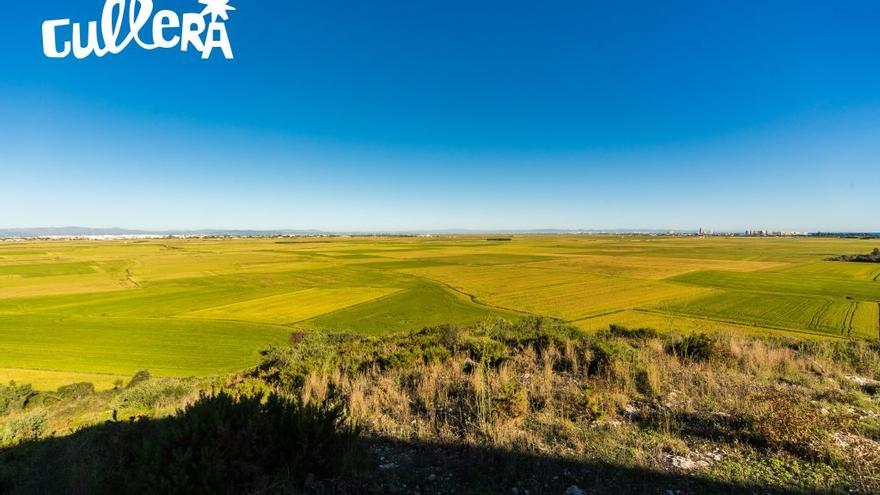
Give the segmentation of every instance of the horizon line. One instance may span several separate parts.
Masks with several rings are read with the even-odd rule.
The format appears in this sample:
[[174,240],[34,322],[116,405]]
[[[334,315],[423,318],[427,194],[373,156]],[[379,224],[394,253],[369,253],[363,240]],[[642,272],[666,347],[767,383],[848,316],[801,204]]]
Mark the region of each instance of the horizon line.
[[0,236],[34,237],[47,236],[114,236],[137,235],[149,236],[180,235],[258,235],[266,236],[277,235],[334,235],[357,234],[361,235],[402,234],[515,234],[566,233],[575,234],[579,233],[598,234],[606,233],[629,234],[649,233],[653,234],[668,233],[705,234],[740,234],[744,233],[767,234],[865,234],[880,235],[878,230],[843,230],[825,229],[811,230],[760,228],[717,229],[703,227],[691,228],[668,228],[656,227],[634,228],[621,227],[617,228],[492,228],[484,229],[472,228],[342,229],[298,228],[189,228],[147,229],[120,227],[99,227],[63,226],[61,227],[26,227],[0,228]]

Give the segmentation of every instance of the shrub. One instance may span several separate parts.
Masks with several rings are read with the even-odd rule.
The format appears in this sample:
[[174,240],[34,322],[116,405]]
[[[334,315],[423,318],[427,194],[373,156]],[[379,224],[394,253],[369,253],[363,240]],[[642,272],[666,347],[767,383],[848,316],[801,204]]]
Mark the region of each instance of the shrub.
[[585,336],[582,331],[568,324],[547,318],[535,317],[527,317],[515,322],[499,319],[484,325],[480,328],[478,334],[488,336],[514,349],[523,349],[530,346],[540,353],[549,346],[561,348],[571,341],[583,341]]
[[455,325],[443,325],[438,327],[437,331],[439,335],[439,340],[441,345],[449,349],[455,349],[460,343],[464,332],[461,328]]
[[314,371],[319,371],[338,360],[339,343],[330,340],[330,336],[322,332],[311,332],[299,331],[291,334],[289,347],[281,348],[275,347],[263,352],[263,359],[254,374],[277,386],[291,390],[298,390],[302,388],[308,375]]
[[743,413],[743,424],[739,432],[752,442],[774,448],[780,448],[806,459],[813,460],[826,460],[828,453],[828,442],[831,432],[851,429],[852,418],[829,414],[824,414],[811,401],[795,391],[765,388],[747,392],[744,402],[746,409]]
[[872,418],[863,418],[859,425],[859,429],[863,436],[864,436],[875,441],[880,441],[880,419]]
[[37,395],[30,385],[17,385],[15,382],[11,382],[7,385],[0,385],[0,416],[24,409],[32,398]]
[[135,373],[132,378],[126,386],[126,388],[130,388],[135,386],[143,382],[150,380],[152,376],[150,372],[146,370],[142,370]]
[[395,346],[392,350],[381,353],[371,361],[366,361],[361,363],[361,369],[365,369],[369,367],[375,366],[384,371],[388,371],[398,369],[403,369],[420,364],[436,363],[445,361],[451,356],[451,352],[447,349],[439,345],[435,345],[425,342],[421,343],[415,342],[410,346]]
[[116,409],[152,409],[158,407],[174,405],[180,399],[193,391],[193,381],[167,378],[143,380],[121,391],[111,402],[111,408]]
[[618,342],[601,340],[596,340],[591,347],[592,356],[588,365],[588,373],[591,375],[602,374],[607,375],[612,374],[617,363],[623,361],[630,361],[632,350],[630,346],[622,342]]
[[125,493],[207,493],[222,494],[288,492],[311,478],[324,479],[338,475],[349,463],[359,429],[350,424],[342,405],[332,403],[314,404],[273,394],[236,398],[221,392],[215,396],[204,396],[174,417],[147,429],[127,466],[132,472],[125,473]]
[[657,370],[649,365],[642,365],[637,368],[635,372],[635,385],[638,392],[647,397],[654,397],[660,394],[660,382],[657,374]]
[[507,348],[502,343],[485,336],[469,336],[463,340],[463,347],[474,361],[484,363],[490,366],[496,366],[500,364],[508,358]]
[[631,339],[646,340],[656,338],[658,337],[658,332],[654,329],[645,327],[632,329],[616,324],[611,324],[609,327],[609,333],[614,336],[624,338]]
[[95,389],[93,384],[85,382],[82,382],[60,387],[55,394],[62,399],[81,399],[95,393]]
[[27,413],[17,417],[11,418],[0,432],[0,444],[10,444],[25,441],[29,441],[38,439],[44,435],[48,427],[48,417],[44,411],[34,411],[36,412]]
[[694,361],[704,362],[714,358],[720,357],[721,351],[717,337],[702,333],[686,336],[668,346],[668,351],[676,356]]
[[514,381],[510,381],[503,384],[496,390],[492,399],[494,411],[501,416],[509,418],[519,418],[526,415],[529,410],[529,403],[528,396],[524,388],[518,383]]

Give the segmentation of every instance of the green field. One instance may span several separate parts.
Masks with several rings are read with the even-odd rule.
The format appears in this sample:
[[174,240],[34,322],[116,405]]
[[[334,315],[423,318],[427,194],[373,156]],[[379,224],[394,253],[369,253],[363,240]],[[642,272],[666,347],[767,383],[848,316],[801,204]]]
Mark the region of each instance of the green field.
[[519,236],[508,242],[468,236],[423,238],[339,238],[107,241],[0,242],[0,380],[17,379],[47,386],[87,378],[103,386],[141,369],[168,376],[213,375],[254,365],[261,349],[285,342],[294,329],[375,334],[410,331],[442,323],[469,324],[495,317],[513,319],[530,314],[564,319],[588,331],[615,323],[653,326],[664,330],[768,332],[842,338],[877,338],[880,330],[880,264],[823,261],[830,256],[870,252],[879,242],[866,240],[592,236]]

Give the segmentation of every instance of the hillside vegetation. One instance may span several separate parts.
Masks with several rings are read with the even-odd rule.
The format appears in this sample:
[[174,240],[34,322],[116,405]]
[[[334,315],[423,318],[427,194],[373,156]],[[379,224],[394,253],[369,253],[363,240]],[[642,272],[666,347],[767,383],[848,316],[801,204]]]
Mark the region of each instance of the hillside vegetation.
[[880,345],[877,341],[836,341],[703,333],[659,333],[652,329],[614,326],[593,334],[554,320],[527,318],[516,321],[489,320],[470,326],[445,325],[414,332],[375,336],[307,331],[293,332],[286,343],[264,351],[258,365],[241,372],[208,379],[160,378],[141,373],[103,393],[84,383],[49,393],[11,384],[0,389],[0,491],[14,493],[492,493],[878,493],[880,487]]

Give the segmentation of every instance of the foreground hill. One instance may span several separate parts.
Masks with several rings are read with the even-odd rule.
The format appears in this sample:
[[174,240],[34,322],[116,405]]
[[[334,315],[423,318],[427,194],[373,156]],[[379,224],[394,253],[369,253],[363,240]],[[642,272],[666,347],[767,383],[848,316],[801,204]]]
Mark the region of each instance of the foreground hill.
[[0,490],[15,494],[46,493],[620,493],[877,493],[880,489],[880,345],[875,341],[822,341],[736,335],[658,334],[654,330],[613,327],[593,335],[551,320],[526,318],[514,323],[498,320],[467,327],[441,326],[414,333],[372,337],[311,331],[294,333],[286,344],[264,352],[260,364],[246,371],[212,379],[155,378],[144,372],[114,390],[95,392],[87,383],[43,394],[15,384],[0,388]]

